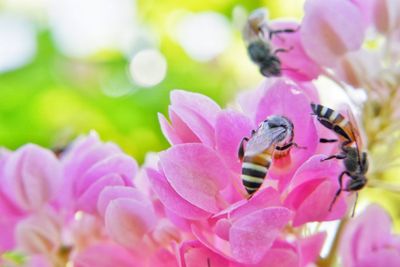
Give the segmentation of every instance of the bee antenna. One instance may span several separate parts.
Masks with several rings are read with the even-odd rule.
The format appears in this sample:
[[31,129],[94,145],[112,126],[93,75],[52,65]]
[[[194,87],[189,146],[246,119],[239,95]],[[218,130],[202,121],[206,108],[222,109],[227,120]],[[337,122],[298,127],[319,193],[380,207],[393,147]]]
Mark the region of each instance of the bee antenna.
[[356,192],[356,195],[354,204],[351,217],[354,217],[356,205],[358,200],[358,192]]

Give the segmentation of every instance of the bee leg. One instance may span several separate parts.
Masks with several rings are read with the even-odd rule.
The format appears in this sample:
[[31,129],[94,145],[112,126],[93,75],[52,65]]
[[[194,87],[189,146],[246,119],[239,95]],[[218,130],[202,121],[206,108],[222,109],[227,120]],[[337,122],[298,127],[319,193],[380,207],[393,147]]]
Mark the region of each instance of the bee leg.
[[207,267],[211,267],[210,258],[207,258]]
[[245,142],[249,141],[249,138],[245,137],[244,137],[240,143],[238,152],[238,156],[240,160],[243,160],[244,154],[244,142],[247,141]]
[[304,146],[300,146],[296,143],[293,143],[293,146],[298,149],[306,149],[308,148]]
[[343,154],[340,154],[336,155],[332,155],[324,159],[321,159],[321,163],[323,161],[329,160],[334,158],[339,159],[345,159],[347,156]]
[[292,33],[296,32],[301,28],[299,27],[296,29],[287,29],[275,30],[271,30],[270,28],[269,33],[269,37],[270,41],[272,39],[273,35],[277,35],[281,33]]
[[291,147],[291,145],[292,147],[294,143],[289,143],[283,146],[276,146],[275,149],[281,151],[285,150]]
[[330,205],[328,210],[331,211],[333,206],[340,194],[343,190],[342,182],[343,178],[343,177],[345,174],[350,175],[347,171],[345,171],[341,173],[338,179],[339,183],[339,188],[335,194],[335,196]]
[[294,48],[292,47],[288,48],[290,49],[280,48],[276,49],[273,53],[273,55],[277,55],[278,53],[285,52],[289,52]]
[[322,143],[333,143],[339,141],[336,139],[330,139],[320,138],[319,142]]

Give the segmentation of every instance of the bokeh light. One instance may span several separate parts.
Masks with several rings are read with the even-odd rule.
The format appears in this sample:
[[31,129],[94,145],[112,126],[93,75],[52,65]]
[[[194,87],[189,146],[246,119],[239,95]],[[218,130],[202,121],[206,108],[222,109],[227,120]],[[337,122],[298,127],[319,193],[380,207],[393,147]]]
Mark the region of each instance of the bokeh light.
[[167,63],[165,57],[158,51],[154,49],[147,49],[139,52],[134,56],[130,63],[130,67],[129,68],[133,81],[137,84],[141,86],[148,87],[154,86],[160,83],[165,77],[167,70]]
[[0,15],[0,73],[12,70],[22,66],[26,64],[32,60],[36,53],[36,32],[33,26],[27,21],[16,16],[8,14]]
[[182,18],[177,27],[177,38],[187,54],[195,60],[203,61],[207,61],[212,59],[224,51],[229,45],[232,38],[231,35],[231,27],[228,20],[223,15],[213,12],[202,12],[204,13],[190,14]]

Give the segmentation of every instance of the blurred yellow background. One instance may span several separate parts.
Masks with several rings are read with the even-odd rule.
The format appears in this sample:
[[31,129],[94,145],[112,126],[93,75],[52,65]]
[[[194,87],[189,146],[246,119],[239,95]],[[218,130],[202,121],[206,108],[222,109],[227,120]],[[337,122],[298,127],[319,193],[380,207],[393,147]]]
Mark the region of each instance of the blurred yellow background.
[[76,136],[92,129],[97,130],[103,139],[116,142],[127,152],[142,162],[146,152],[160,150],[168,146],[158,127],[157,112],[167,113],[170,90],[177,88],[206,94],[222,105],[232,101],[238,91],[254,87],[263,79],[256,68],[249,60],[239,32],[248,12],[260,7],[269,8],[270,18],[287,17],[301,18],[303,1],[297,0],[242,1],[232,0],[179,1],[175,0],[156,1],[149,0],[0,0],[0,145],[14,149],[29,141],[51,148],[63,146]]

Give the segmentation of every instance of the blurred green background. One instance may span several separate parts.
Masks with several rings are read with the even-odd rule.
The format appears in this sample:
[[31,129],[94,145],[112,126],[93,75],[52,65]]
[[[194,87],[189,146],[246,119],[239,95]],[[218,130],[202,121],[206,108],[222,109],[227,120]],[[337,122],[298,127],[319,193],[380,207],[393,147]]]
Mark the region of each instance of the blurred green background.
[[301,18],[303,1],[297,0],[276,0],[254,1],[220,0],[189,1],[161,0],[0,0],[0,144],[9,148],[14,149],[29,141],[51,148],[63,146],[75,137],[92,129],[96,130],[104,140],[111,140],[119,144],[127,152],[142,162],[147,151],[158,151],[168,146],[158,127],[157,112],[166,114],[169,101],[169,91],[176,88],[199,92],[209,96],[222,105],[233,100],[237,92],[256,86],[262,79],[257,69],[248,59],[240,31],[248,12],[259,7],[269,8],[270,18],[285,17]]

